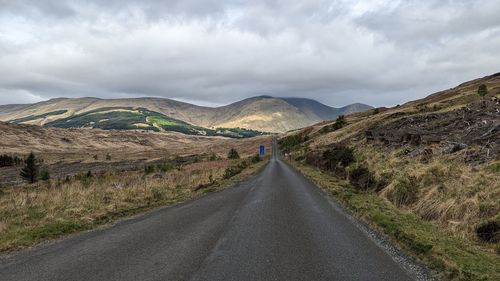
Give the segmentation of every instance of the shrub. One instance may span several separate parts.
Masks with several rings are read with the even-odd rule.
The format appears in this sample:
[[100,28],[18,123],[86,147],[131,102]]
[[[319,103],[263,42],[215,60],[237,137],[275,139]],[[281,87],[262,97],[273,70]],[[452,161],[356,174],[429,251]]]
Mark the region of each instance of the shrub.
[[144,169],[145,174],[150,174],[154,172],[155,172],[155,167],[152,165],[146,165],[145,164]]
[[240,157],[236,149],[232,148],[231,148],[228,153],[228,159],[240,159]]
[[33,152],[31,152],[27,158],[25,162],[25,167],[22,169],[20,174],[22,178],[32,183],[36,182],[38,178],[38,169],[39,169],[38,165],[37,160]]
[[333,125],[334,130],[337,130],[342,128],[343,127],[347,124],[347,122],[344,115],[339,115],[336,119],[335,123]]
[[323,127],[319,130],[320,135],[321,134],[325,134],[331,131],[332,131],[332,129],[330,125],[327,125]]
[[492,221],[484,223],[480,225],[476,228],[476,233],[478,237],[481,241],[492,243],[496,243],[500,242],[500,221],[496,220],[498,221]]
[[241,173],[242,169],[241,168],[237,166],[232,166],[234,167],[230,167],[226,168],[226,169],[223,176],[225,178],[223,179],[228,179],[240,173]]
[[344,115],[341,115],[337,117],[334,124],[328,125],[325,126],[320,129],[319,133],[323,134],[340,129],[346,125],[347,123]]
[[45,168],[40,172],[40,179],[44,181],[46,181],[50,179],[50,175],[49,171]]
[[217,159],[217,154],[213,152],[211,152],[208,157],[208,160],[211,161],[216,161]]
[[154,201],[160,201],[164,198],[164,194],[162,190],[161,189],[157,187],[153,187],[151,191],[152,192],[152,196]]
[[367,190],[376,186],[376,181],[375,181],[373,173],[370,172],[366,167],[360,166],[355,169],[349,173],[349,180],[350,182],[353,186],[363,190]]
[[392,180],[393,174],[388,172],[384,172],[379,175],[379,177],[374,181],[376,181],[376,185],[375,190],[378,191],[379,191],[385,188],[390,182]]
[[252,156],[251,161],[253,163],[257,163],[261,161],[261,158],[259,154],[254,154],[256,155]]
[[237,166],[242,170],[248,167],[248,163],[245,161],[243,161]]
[[480,85],[479,86],[477,92],[480,97],[483,98],[488,94],[488,91],[486,85],[482,84]]
[[317,167],[320,167],[322,162],[322,157],[321,157],[317,154],[313,152],[312,152],[305,154],[305,160],[306,164]]
[[108,153],[106,156],[106,160],[109,161],[112,159],[111,155]]
[[324,165],[326,169],[331,170],[336,170],[340,164],[344,168],[354,161],[353,149],[343,146],[338,146],[330,150],[325,151],[323,154]]
[[172,164],[168,163],[161,163],[156,166],[156,169],[162,172],[166,172],[174,169],[174,166]]
[[392,202],[398,206],[408,205],[415,202],[417,198],[418,193],[418,189],[415,177],[399,177],[396,181],[394,188],[388,193],[388,197]]
[[285,152],[289,152],[296,147],[308,140],[308,136],[303,136],[300,134],[297,134],[293,135],[287,136],[281,139],[280,139],[279,143],[281,147]]

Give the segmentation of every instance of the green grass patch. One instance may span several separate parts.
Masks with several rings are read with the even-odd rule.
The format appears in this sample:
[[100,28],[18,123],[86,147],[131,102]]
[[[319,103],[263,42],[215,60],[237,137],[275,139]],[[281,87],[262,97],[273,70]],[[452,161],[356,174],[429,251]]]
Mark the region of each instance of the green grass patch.
[[[257,136],[267,134],[262,132],[240,128],[218,128],[214,130],[193,125],[186,122],[169,117],[161,113],[142,108],[122,107],[111,108],[109,107],[104,107],[66,118],[59,119],[45,124],[45,126],[63,128],[97,128],[107,130],[143,130],[158,131],[162,130],[182,133],[192,135],[221,136],[235,138],[244,138]],[[39,118],[48,115],[53,115],[65,113],[67,111],[60,111],[38,116],[30,116],[20,121],[14,120],[17,122],[26,121]],[[137,124],[144,124],[144,126],[137,126]]]
[[66,110],[60,110],[56,111],[50,112],[44,114],[36,115],[32,115],[25,117],[17,119],[10,121],[11,123],[15,123],[17,124],[30,121],[35,120],[42,118],[45,118],[49,116],[53,116],[65,114],[68,111]]
[[149,123],[157,124],[157,125],[162,127],[165,126],[176,126],[180,125],[179,123],[172,120],[168,120],[164,118],[155,116],[148,118]]
[[480,243],[456,236],[442,228],[411,213],[404,212],[380,197],[374,192],[363,192],[357,191],[346,182],[338,179],[315,168],[295,162],[291,163],[304,174],[343,203],[360,218],[387,235],[399,244],[406,251],[416,256],[429,267],[446,279],[451,280],[500,280],[500,256],[484,248]]

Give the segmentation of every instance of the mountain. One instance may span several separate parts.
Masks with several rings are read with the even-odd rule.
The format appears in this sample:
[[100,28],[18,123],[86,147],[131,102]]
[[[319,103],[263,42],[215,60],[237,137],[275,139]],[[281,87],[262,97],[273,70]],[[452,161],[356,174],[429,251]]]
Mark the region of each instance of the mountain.
[[333,108],[311,99],[297,98],[278,98],[267,96],[259,96],[246,99],[222,107],[205,107],[163,98],[104,99],[94,98],[79,98],[75,99],[59,98],[33,104],[23,105],[8,105],[0,106],[0,121],[25,124],[70,128],[136,129],[177,131],[190,134],[215,135],[224,135],[219,132],[248,136],[256,133],[252,131],[269,132],[284,132],[308,126],[320,121],[333,119],[339,115],[367,110],[372,107],[361,104],[355,104],[340,108]]
[[309,117],[313,119],[320,120],[331,120],[335,118],[340,115],[346,115],[351,113],[360,112],[366,111],[374,107],[359,103],[352,104],[344,107],[339,108],[335,108],[327,106],[315,100],[304,98],[283,98],[281,99],[298,108]]

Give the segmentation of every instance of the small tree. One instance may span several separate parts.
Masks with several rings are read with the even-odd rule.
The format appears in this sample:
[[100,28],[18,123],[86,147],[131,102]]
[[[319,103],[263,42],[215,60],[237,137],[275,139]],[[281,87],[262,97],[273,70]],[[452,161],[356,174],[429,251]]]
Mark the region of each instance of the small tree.
[[240,157],[237,151],[235,150],[237,149],[231,148],[228,153],[228,159],[240,159]]
[[25,161],[25,167],[22,169],[20,174],[22,178],[26,180],[31,183],[33,183],[37,181],[38,173],[38,165],[37,160],[33,152],[31,152]]
[[482,98],[484,98],[488,93],[488,92],[487,88],[485,84],[481,84],[478,88],[478,95]]
[[347,123],[345,119],[345,116],[343,115],[339,115],[336,120],[334,124],[334,130],[336,130],[340,129],[346,125]]

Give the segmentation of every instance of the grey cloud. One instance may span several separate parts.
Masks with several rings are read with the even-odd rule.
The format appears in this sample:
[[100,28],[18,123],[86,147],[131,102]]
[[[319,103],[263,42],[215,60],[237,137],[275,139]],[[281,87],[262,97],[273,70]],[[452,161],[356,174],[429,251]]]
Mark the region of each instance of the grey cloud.
[[[496,53],[500,48],[500,24],[492,16],[500,7],[495,1],[433,1],[334,1],[313,0],[309,1],[164,1],[0,1],[0,104],[15,102],[10,93],[23,93],[18,100],[24,102],[63,96],[69,97],[88,96],[107,97],[162,96],[205,104],[224,104],[255,95],[296,96],[315,98],[328,104],[338,106],[353,102],[363,102],[375,105],[391,105],[417,98],[466,80],[497,72],[500,59]],[[471,23],[467,13],[478,20]]]

